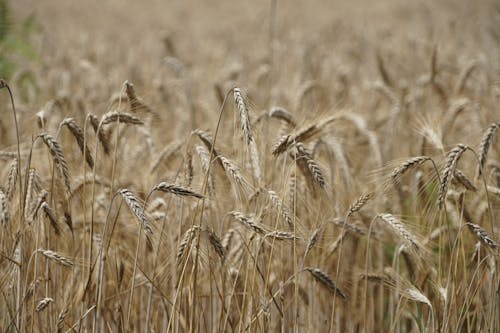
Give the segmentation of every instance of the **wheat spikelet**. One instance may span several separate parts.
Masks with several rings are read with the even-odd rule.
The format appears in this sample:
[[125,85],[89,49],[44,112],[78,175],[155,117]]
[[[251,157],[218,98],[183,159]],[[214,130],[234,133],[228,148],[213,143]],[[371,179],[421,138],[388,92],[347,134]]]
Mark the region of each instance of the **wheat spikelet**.
[[50,303],[54,302],[55,301],[51,298],[47,297],[39,301],[35,309],[36,312],[40,312],[44,310]]
[[384,62],[379,49],[376,54],[376,56],[377,68],[382,79],[386,86],[393,87],[393,82],[384,64]]
[[84,144],[84,133],[83,129],[79,126],[73,118],[66,118],[60,123],[60,127],[67,126],[70,131],[76,140],[80,150],[85,157],[88,165],[93,169],[94,162],[90,151],[87,145]]
[[226,248],[222,243],[220,239],[212,230],[208,230],[209,240],[216,253],[218,254],[220,258],[224,260],[226,256]]
[[479,162],[478,175],[481,176],[484,170],[484,167],[486,162],[489,149],[494,138],[496,132],[500,124],[496,123],[492,123],[486,131],[483,136],[480,144],[479,153]]
[[264,235],[265,238],[272,238],[276,240],[291,240],[296,239],[296,238],[293,233],[284,231],[277,230],[275,231],[269,232]]
[[326,185],[323,174],[320,168],[316,162],[312,157],[312,154],[304,147],[302,143],[298,143],[295,145],[297,153],[295,157],[300,168],[306,176],[309,176],[320,188],[324,189]]
[[460,73],[454,90],[455,93],[458,94],[462,93],[464,88],[465,88],[465,84],[467,80],[470,76],[473,71],[479,66],[479,62],[477,60],[473,60],[465,67],[463,69]]
[[149,113],[153,113],[153,112],[142,100],[142,99],[137,96],[135,90],[134,85],[128,81],[125,81],[125,92],[127,96],[130,106],[131,113],[132,112],[137,113],[142,112]]
[[420,242],[417,239],[404,225],[400,220],[391,214],[381,214],[377,216],[383,221],[405,242],[416,250],[420,250],[421,248]]
[[43,133],[39,135],[47,146],[59,170],[59,172],[63,179],[67,194],[71,193],[70,178],[67,163],[61,148],[59,144],[53,137],[46,133]]
[[26,191],[24,209],[24,217],[29,220],[31,215],[34,211],[32,205],[33,207],[33,200],[41,189],[41,181],[35,169],[31,168],[28,173],[27,187]]
[[445,200],[449,184],[456,168],[457,163],[459,159],[463,153],[468,147],[462,144],[458,144],[454,149],[452,149],[448,155],[443,173],[443,175],[441,179],[441,183],[438,194],[438,208],[441,209]]
[[322,232],[321,228],[316,228],[309,239],[308,243],[307,243],[305,252],[304,256],[305,258],[308,254],[314,247],[319,240],[321,236],[321,232]]
[[62,330],[66,316],[69,314],[69,309],[66,307],[61,310],[61,311],[58,316],[56,325],[57,327],[57,333],[60,333]]
[[346,295],[342,290],[338,288],[331,278],[325,273],[321,270],[317,268],[313,268],[309,267],[304,269],[309,272],[316,280],[333,292],[340,296],[342,299],[347,300],[347,296]]
[[476,186],[473,183],[463,172],[458,169],[455,169],[454,174],[454,179],[468,190],[474,192],[478,191],[477,190]]
[[[344,232],[351,232],[360,235],[365,235],[368,233],[366,229],[358,224],[355,224],[347,221],[341,218],[336,218],[331,221],[331,222],[337,226],[344,229]],[[378,236],[377,232],[372,230],[371,234],[373,238],[377,238]]]
[[285,109],[281,107],[272,107],[268,113],[268,117],[273,117],[284,121],[289,125],[292,127],[296,127],[296,122],[292,114]]
[[257,184],[261,184],[262,182],[262,174],[260,166],[260,161],[259,154],[255,140],[252,139],[249,143],[250,154],[250,158],[253,172],[255,180],[256,180]]
[[240,89],[235,87],[233,90],[234,100],[239,113],[242,130],[248,145],[252,140],[253,142],[253,137],[251,127],[251,123],[248,110],[244,98]]
[[177,264],[180,264],[182,259],[183,258],[187,248],[190,246],[191,242],[194,238],[196,233],[199,231],[199,227],[195,225],[187,230],[184,234],[184,235],[179,245],[178,252],[177,250],[176,258]]
[[152,244],[151,239],[153,232],[145,213],[142,206],[140,202],[136,197],[129,189],[123,189],[118,192],[123,198],[130,210],[137,219],[141,225],[143,230],[150,245]]
[[351,204],[346,215],[348,217],[357,212],[373,197],[374,193],[370,192],[360,196],[356,201]]
[[106,125],[110,124],[114,122],[118,122],[123,123],[135,125],[142,125],[144,124],[142,120],[137,117],[127,113],[121,112],[114,111],[106,113],[102,116],[101,123],[102,125]]
[[153,187],[152,192],[157,191],[165,192],[166,193],[170,193],[181,196],[189,196],[199,198],[203,198],[203,195],[199,194],[181,186],[176,185],[172,184],[167,184],[166,182],[162,182]]
[[184,162],[184,180],[185,182],[187,187],[191,186],[194,177],[193,158],[191,150],[188,150],[185,157]]
[[244,215],[243,213],[236,211],[232,211],[228,213],[228,214],[233,216],[235,219],[246,227],[260,235],[264,235],[267,233],[264,228],[255,223],[253,217]]
[[152,164],[152,166],[150,170],[153,172],[158,168],[163,160],[167,159],[175,153],[182,147],[183,141],[181,140],[174,140],[162,149],[162,151],[158,154],[156,159]]
[[0,189],[0,221],[1,223],[4,227],[8,225],[9,223],[9,214],[7,204],[7,198],[4,192]]
[[18,160],[19,159],[15,158],[10,165],[8,175],[7,187],[6,194],[7,199],[11,199],[15,191],[18,174],[19,170],[18,169]]
[[432,307],[430,300],[420,291],[408,281],[395,272],[392,268],[386,267],[382,274],[378,273],[360,273],[360,279],[365,279],[369,281],[374,282],[380,283],[392,290],[396,291],[402,296],[409,299],[426,304],[431,307]]
[[227,250],[228,252],[231,247],[232,242],[235,232],[235,230],[231,228],[231,229],[228,230],[221,241],[222,246]]
[[407,172],[409,170],[420,165],[426,161],[431,160],[431,158],[426,156],[419,156],[408,159],[404,162],[398,167],[397,167],[392,171],[390,176],[394,181],[398,180],[400,176]]
[[58,224],[56,215],[53,209],[49,207],[49,206],[46,201],[43,201],[40,206],[38,210],[39,211],[41,210],[49,221],[57,236],[58,235],[60,234],[60,229]]
[[[213,142],[213,138],[210,133],[207,132],[199,129],[195,129],[192,133],[196,134],[199,138],[205,145],[207,149],[207,150],[211,151],[212,150]],[[213,151],[213,153],[214,157],[220,156],[216,148],[214,146]]]
[[248,183],[240,172],[240,168],[231,160],[219,154],[218,160],[220,160],[227,175],[230,181],[235,183],[244,193],[248,193],[250,187]]
[[487,186],[487,191],[491,193],[500,197],[500,189],[499,187],[491,186]]
[[282,136],[273,147],[272,152],[273,155],[276,156],[286,151],[290,147],[298,142],[304,142],[310,138],[317,134],[325,127],[332,122],[339,118],[337,115],[333,115],[303,128],[299,129],[294,133]]
[[496,249],[498,247],[498,243],[481,227],[478,225],[470,222],[466,222],[466,224],[472,233],[477,237],[479,241],[492,249]]
[[275,191],[269,190],[267,192],[272,203],[277,209],[279,212],[284,218],[287,224],[291,227],[293,227],[293,216],[289,209],[282,201],[279,196]]
[[110,143],[109,132],[107,131],[103,131],[101,128],[99,131],[99,120],[95,115],[91,114],[89,114],[89,119],[92,127],[95,133],[97,134],[99,142],[100,142],[106,155],[109,155],[110,151]]
[[37,251],[42,254],[47,258],[55,261],[60,264],[64,266],[71,267],[73,266],[73,262],[68,258],[55,252],[50,250],[38,249]]

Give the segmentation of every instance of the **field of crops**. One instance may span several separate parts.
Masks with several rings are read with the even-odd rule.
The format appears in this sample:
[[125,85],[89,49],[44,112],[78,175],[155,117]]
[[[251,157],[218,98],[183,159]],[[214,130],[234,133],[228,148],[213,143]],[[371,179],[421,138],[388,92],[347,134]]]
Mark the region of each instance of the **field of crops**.
[[364,1],[290,0],[222,1],[17,0],[0,2],[0,310],[0,332],[500,332],[500,4],[496,1]]

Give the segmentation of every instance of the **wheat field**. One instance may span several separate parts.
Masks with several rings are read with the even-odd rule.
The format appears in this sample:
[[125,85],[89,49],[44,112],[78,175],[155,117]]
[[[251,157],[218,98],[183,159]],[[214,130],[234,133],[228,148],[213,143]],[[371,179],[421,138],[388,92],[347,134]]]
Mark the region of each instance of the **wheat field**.
[[0,328],[2,332],[500,332],[500,129],[500,4],[495,1],[332,1],[320,0],[194,1],[102,1],[23,0],[6,2],[14,22],[32,16],[37,27],[28,40],[38,56],[28,60],[13,53],[8,55],[17,64],[11,75],[0,72]]

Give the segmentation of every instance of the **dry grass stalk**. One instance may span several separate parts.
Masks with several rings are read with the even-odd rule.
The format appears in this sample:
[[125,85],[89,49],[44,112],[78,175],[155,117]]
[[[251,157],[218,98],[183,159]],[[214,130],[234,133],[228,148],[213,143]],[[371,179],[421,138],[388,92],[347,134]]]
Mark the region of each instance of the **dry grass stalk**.
[[391,214],[381,214],[377,216],[383,221],[408,245],[418,251],[421,249],[421,245],[416,236],[411,233],[398,218]]
[[123,189],[118,192],[123,198],[130,210],[137,219],[142,227],[143,230],[150,245],[151,243],[151,239],[153,232],[145,213],[142,205],[138,198],[128,189]]
[[54,302],[55,301],[51,298],[47,297],[39,301],[35,309],[36,312],[40,312],[44,310],[50,303]]
[[43,254],[46,258],[53,260],[58,263],[62,265],[67,267],[71,267],[73,266],[73,262],[68,258],[56,252],[50,250],[38,249],[38,252]]
[[80,150],[85,157],[88,165],[93,168],[94,163],[92,155],[88,146],[84,144],[85,140],[84,139],[84,133],[83,129],[79,126],[73,118],[66,118],[60,123],[60,127],[66,126],[70,131],[76,140]]
[[228,214],[233,216],[236,220],[246,227],[255,232],[258,234],[265,236],[267,232],[266,231],[265,229],[254,222],[254,218],[250,216],[245,215],[242,213],[237,211],[233,211],[228,213]]
[[7,203],[7,197],[4,192],[0,189],[0,221],[1,223],[4,227],[8,225],[9,223],[9,215]]
[[498,243],[480,226],[476,224],[470,222],[466,222],[466,224],[472,233],[477,237],[479,241],[494,250],[494,249],[498,248]]
[[443,175],[441,179],[441,183],[438,194],[438,208],[441,209],[446,197],[449,184],[456,168],[457,163],[459,159],[463,153],[468,147],[462,144],[458,144],[454,149],[452,149],[448,155],[443,173]]
[[495,134],[497,130],[500,125],[497,123],[492,123],[488,128],[484,134],[481,141],[479,151],[479,162],[478,175],[481,176],[484,171],[484,167],[486,163],[487,158],[489,149],[494,139]]
[[168,193],[170,193],[181,196],[189,196],[197,198],[203,198],[203,195],[200,194],[178,185],[170,184],[165,183],[167,182],[162,182],[153,187],[152,192],[157,191]]
[[50,135],[46,133],[43,133],[39,135],[47,146],[52,156],[62,178],[63,178],[66,191],[68,195],[71,191],[69,169],[61,147],[57,141]]
[[316,280],[333,292],[340,296],[343,300],[347,300],[347,296],[346,295],[342,290],[338,288],[331,278],[325,273],[321,270],[317,268],[313,268],[309,267],[304,269],[309,272]]
[[17,158],[15,158],[10,165],[8,175],[8,177],[6,195],[9,200],[12,198],[15,191],[18,174],[19,170],[18,169],[18,162]]

